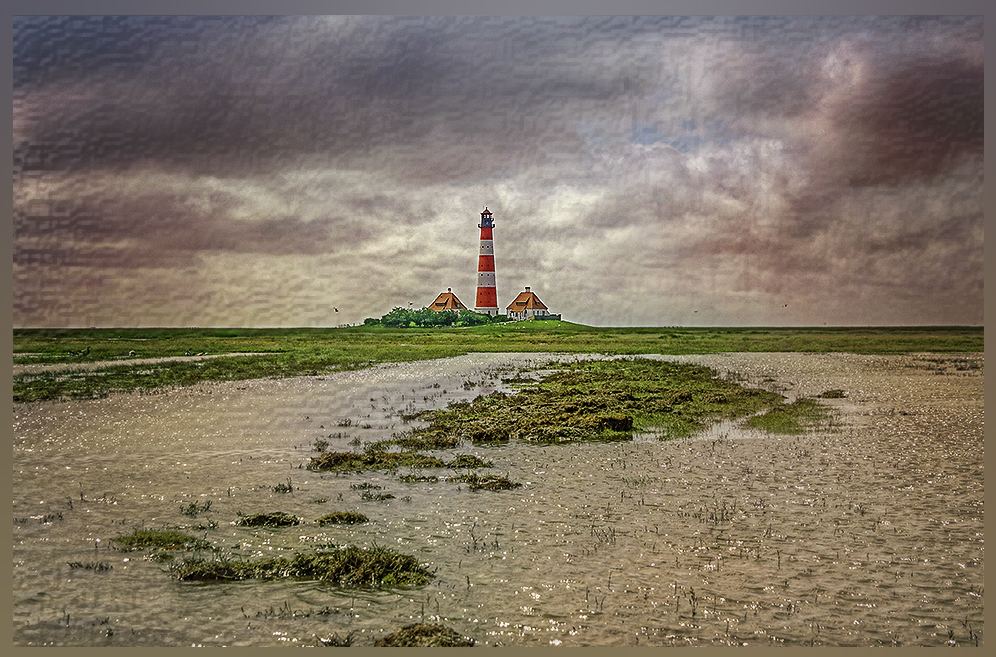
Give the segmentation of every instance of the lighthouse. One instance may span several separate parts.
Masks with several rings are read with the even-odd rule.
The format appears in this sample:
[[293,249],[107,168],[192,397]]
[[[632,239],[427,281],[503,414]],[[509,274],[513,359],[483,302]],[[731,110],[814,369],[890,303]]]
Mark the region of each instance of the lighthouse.
[[493,242],[493,219],[492,214],[487,208],[481,213],[480,234],[480,245],[478,275],[478,282],[475,311],[479,313],[494,316],[498,314],[498,308],[496,288],[494,253]]

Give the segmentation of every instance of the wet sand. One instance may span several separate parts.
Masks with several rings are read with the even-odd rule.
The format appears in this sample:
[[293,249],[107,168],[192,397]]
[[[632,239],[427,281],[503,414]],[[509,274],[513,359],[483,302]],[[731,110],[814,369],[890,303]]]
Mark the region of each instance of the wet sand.
[[[14,406],[14,645],[319,645],[318,637],[355,632],[355,645],[366,645],[412,621],[440,622],[484,645],[984,645],[984,363],[982,355],[731,354],[667,358],[700,364],[792,398],[841,388],[848,396],[824,401],[835,410],[834,427],[795,436],[766,435],[723,423],[689,440],[661,442],[647,435],[628,443],[460,448],[495,462],[494,470],[524,484],[514,491],[472,492],[451,482],[402,484],[391,473],[333,474],[303,470],[319,438],[347,450],[407,428],[397,414],[494,391],[520,365],[543,363],[543,354],[474,354],[463,357],[292,379],[203,384],[153,395],[114,395],[105,399]],[[412,591],[349,592],[307,582],[247,582],[206,586],[176,583],[155,563],[109,549],[110,540],[139,526],[181,525],[229,553],[249,558],[311,548],[322,543],[394,546],[438,570],[436,582]],[[236,514],[274,510],[296,513],[305,523],[288,531],[235,527]],[[333,510],[357,510],[372,518],[366,525],[322,529],[312,521]],[[351,486],[366,482],[396,496],[386,502],[363,500]],[[192,502],[211,502],[211,510],[194,519],[179,511]],[[67,564],[91,560],[113,566],[104,572],[70,568]],[[276,493],[274,486],[290,481],[293,494]]]

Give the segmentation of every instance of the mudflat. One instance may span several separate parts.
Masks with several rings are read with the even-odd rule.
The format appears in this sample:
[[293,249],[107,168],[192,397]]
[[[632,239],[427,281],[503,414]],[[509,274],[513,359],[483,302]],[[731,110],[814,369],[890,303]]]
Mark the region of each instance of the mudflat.
[[[472,491],[441,473],[437,482],[402,483],[403,472],[323,473],[304,469],[319,439],[349,450],[406,428],[398,415],[503,389],[502,380],[553,358],[543,354],[478,354],[307,377],[198,384],[157,394],[115,394],[103,399],[16,404],[13,417],[14,645],[321,645],[321,638],[354,631],[355,645],[368,645],[414,622],[441,623],[481,645],[984,645],[984,358],[981,353],[886,356],[786,353],[730,353],[659,357],[709,366],[721,375],[795,399],[840,389],[844,396],[820,400],[834,411],[832,425],[800,434],[778,436],[724,422],[688,439],[661,441],[649,434],[624,442],[536,446],[514,441],[497,447],[466,446],[454,451],[481,456],[522,487],[500,491]],[[387,546],[417,557],[437,578],[420,588],[360,592],[303,581],[199,584],[173,581],[160,562],[114,549],[113,539],[137,529],[167,526],[190,532],[227,555],[248,559],[293,554],[320,544]],[[281,511],[302,519],[293,529],[240,527],[239,514]],[[329,526],[316,521],[328,513],[361,511],[370,522]]]

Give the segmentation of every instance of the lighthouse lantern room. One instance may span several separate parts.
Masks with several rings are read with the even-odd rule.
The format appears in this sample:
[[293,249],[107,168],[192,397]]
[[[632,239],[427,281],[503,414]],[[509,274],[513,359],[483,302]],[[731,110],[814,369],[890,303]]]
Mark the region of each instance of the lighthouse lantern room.
[[477,294],[475,312],[495,316],[498,312],[493,241],[493,215],[487,208],[481,213],[480,234],[480,244]]

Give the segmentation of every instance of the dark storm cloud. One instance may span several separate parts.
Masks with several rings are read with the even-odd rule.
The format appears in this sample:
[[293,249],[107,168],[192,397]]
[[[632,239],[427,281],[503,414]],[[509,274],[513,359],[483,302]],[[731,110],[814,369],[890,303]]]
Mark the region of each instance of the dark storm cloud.
[[[15,31],[15,98],[25,99],[17,110],[26,129],[15,141],[15,163],[24,170],[75,167],[128,166],[140,161],[211,171],[286,165],[289,160],[318,156],[327,161],[378,148],[411,145],[442,152],[457,144],[510,157],[512,148],[501,148],[510,136],[519,148],[524,141],[554,138],[543,124],[562,121],[566,102],[608,101],[624,93],[631,96],[645,86],[645,65],[627,58],[627,21],[612,29],[625,40],[607,65],[586,65],[585,38],[605,20],[399,17],[359,17],[334,21],[294,17],[266,20],[199,17],[128,19],[99,17],[80,21],[57,18],[18,25]],[[72,99],[81,86],[90,94],[80,102]]]
[[[15,141],[15,163],[26,170],[83,166],[125,166],[140,161],[211,171],[279,166],[308,157],[331,161],[384,148],[417,148],[445,154],[437,164],[443,167],[454,149],[494,150],[504,161],[540,139],[554,150],[577,147],[568,131],[548,129],[584,113],[624,110],[675,73],[716,78],[714,92],[696,109],[701,124],[739,126],[738,133],[757,130],[756,118],[794,118],[812,110],[821,95],[815,70],[829,39],[868,31],[869,21],[851,18],[794,19],[653,17],[509,18],[443,17],[267,18],[237,17],[53,17],[15,21],[15,109],[26,127]],[[870,153],[895,145],[868,163],[887,171],[938,158],[929,138],[946,133],[973,149],[981,113],[981,64],[961,64],[938,57],[922,62],[912,53],[902,69],[883,70],[834,120]],[[676,61],[682,46],[702,37],[716,39],[698,73]],[[890,32],[874,24],[867,51],[902,39],[918,26],[886,19]],[[425,176],[425,170],[403,162],[398,172]],[[89,86],[90,96],[73,102],[73,89]],[[464,163],[473,171],[487,171],[481,161]],[[684,90],[675,87],[668,102],[679,102]],[[904,161],[901,150],[910,144],[914,149]]]
[[307,220],[294,216],[268,216],[245,219],[234,216],[245,212],[245,200],[235,194],[220,192],[206,193],[193,204],[189,195],[152,192],[118,199],[98,198],[67,203],[29,205],[15,214],[14,231],[18,238],[14,254],[14,264],[38,264],[44,251],[48,261],[70,266],[121,267],[154,267],[187,265],[198,260],[202,254],[221,251],[239,254],[299,255],[334,253],[343,245],[355,246],[373,238],[379,230],[373,222],[361,222],[343,217],[323,217]]
[[924,59],[920,61],[910,61],[874,76],[867,84],[867,91],[833,117],[840,133],[849,136],[847,160],[843,163],[848,169],[847,183],[856,186],[897,183],[919,178],[932,178],[949,170],[964,157],[981,157],[983,149],[984,117],[983,112],[983,66],[981,61]]
[[[474,278],[476,213],[486,203],[496,212],[500,285],[533,285],[549,303],[558,289],[574,302],[581,321],[665,323],[688,304],[711,303],[711,322],[729,322],[731,303],[750,308],[763,293],[818,297],[837,279],[841,297],[904,285],[972,291],[981,279],[982,19],[976,17],[461,17],[337,16],[329,17],[31,17],[14,21],[14,111],[15,271],[23,282],[43,263],[78,265],[77,278],[119,268],[136,277],[142,267],[185,267],[185,280],[235,259],[275,280],[286,277],[305,295],[350,297],[370,315],[446,288]],[[232,296],[239,277],[214,276],[219,296]],[[605,309],[625,298],[626,314],[607,317]]]

